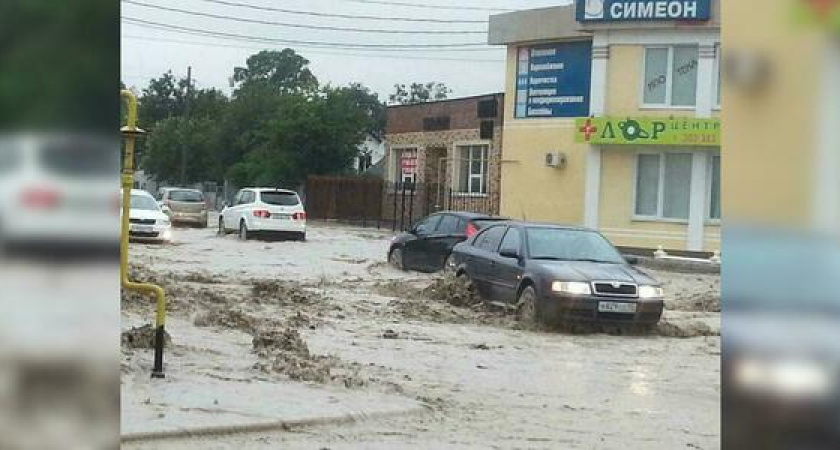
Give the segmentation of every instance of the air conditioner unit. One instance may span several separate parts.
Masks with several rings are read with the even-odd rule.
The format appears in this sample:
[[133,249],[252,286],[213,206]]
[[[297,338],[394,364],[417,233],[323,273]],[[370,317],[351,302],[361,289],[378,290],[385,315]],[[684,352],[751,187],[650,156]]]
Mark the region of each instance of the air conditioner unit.
[[556,168],[561,168],[565,167],[567,158],[565,153],[559,152],[550,152],[545,154],[545,163],[547,167]]

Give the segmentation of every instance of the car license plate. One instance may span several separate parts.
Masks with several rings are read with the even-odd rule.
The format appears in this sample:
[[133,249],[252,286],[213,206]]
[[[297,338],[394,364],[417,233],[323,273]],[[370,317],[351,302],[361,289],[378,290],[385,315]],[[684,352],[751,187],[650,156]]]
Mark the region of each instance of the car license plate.
[[154,230],[152,226],[138,225],[132,225],[131,227],[131,231],[138,233],[152,233]]
[[598,309],[599,312],[624,313],[635,313],[637,309],[637,305],[633,303],[607,302],[599,302]]
[[291,215],[289,214],[272,214],[272,219],[284,220],[288,220],[291,219]]

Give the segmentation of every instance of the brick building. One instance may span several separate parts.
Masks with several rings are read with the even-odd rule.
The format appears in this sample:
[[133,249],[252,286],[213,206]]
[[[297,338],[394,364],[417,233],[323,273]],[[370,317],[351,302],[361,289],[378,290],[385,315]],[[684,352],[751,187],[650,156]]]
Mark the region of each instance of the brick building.
[[385,206],[400,209],[397,201],[391,201],[394,190],[398,191],[407,185],[415,191],[413,217],[419,218],[430,212],[456,209],[497,214],[499,209],[500,175],[504,95],[500,93],[411,105],[392,106],[388,108],[385,144],[386,148],[385,178],[391,187],[386,194]]

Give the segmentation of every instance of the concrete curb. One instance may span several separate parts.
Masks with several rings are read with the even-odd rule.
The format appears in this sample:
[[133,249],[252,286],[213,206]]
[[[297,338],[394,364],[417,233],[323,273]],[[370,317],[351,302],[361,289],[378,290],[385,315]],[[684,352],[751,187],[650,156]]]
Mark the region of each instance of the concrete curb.
[[406,416],[428,411],[432,408],[424,403],[419,406],[401,411],[396,411],[365,413],[351,413],[334,416],[292,420],[285,420],[242,425],[205,427],[200,427],[185,429],[154,432],[146,432],[125,434],[120,437],[121,443],[146,442],[160,440],[171,440],[195,437],[202,437],[274,431],[287,431],[293,429],[320,426],[349,424],[389,417]]

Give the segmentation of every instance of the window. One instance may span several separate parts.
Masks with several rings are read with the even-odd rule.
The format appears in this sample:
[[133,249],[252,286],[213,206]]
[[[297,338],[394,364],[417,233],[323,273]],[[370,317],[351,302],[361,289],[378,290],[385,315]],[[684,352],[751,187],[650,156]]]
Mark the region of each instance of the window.
[[393,169],[393,180],[397,183],[406,183],[410,184],[416,182],[417,166],[417,150],[413,148],[407,149],[395,149],[391,151],[394,158]]
[[664,153],[660,154],[638,154],[637,165],[635,207],[635,216],[651,218],[686,220],[689,218],[692,163],[692,153]]
[[254,203],[255,199],[255,193],[250,191],[243,191],[240,196],[238,204],[250,204]]
[[459,158],[457,161],[459,165],[458,171],[457,190],[462,193],[475,194],[486,194],[488,191],[487,181],[488,167],[488,145],[474,145],[468,146],[458,147]]
[[445,215],[441,221],[437,229],[439,234],[448,235],[453,235],[458,233],[459,219],[457,216],[449,215]]
[[416,235],[428,235],[434,232],[442,218],[442,215],[435,215],[427,218],[423,220],[416,225],[414,230]]
[[650,47],[645,49],[644,65],[643,105],[648,106],[685,107],[695,106],[697,92],[699,46]]
[[710,186],[709,205],[709,219],[716,220],[721,220],[721,200],[720,196],[721,182],[721,159],[720,155],[714,155],[710,158],[709,169]]
[[498,101],[495,99],[490,99],[488,100],[483,100],[478,102],[478,117],[484,119],[494,118],[498,116]]
[[486,231],[477,239],[476,247],[489,252],[496,252],[498,249],[503,236],[508,227],[498,226],[496,227],[490,228]]
[[131,209],[138,210],[157,211],[161,210],[157,202],[153,197],[146,195],[131,195],[130,204]]
[[623,264],[624,260],[614,246],[602,236],[595,232],[571,229],[542,227],[543,228],[527,228],[527,239],[532,259],[587,260],[599,261],[608,263]]
[[279,191],[275,192],[262,192],[260,195],[262,202],[270,205],[287,206],[295,206],[300,204],[300,200],[297,194],[293,192],[288,192]]
[[243,196],[245,192],[246,191],[239,191],[236,195],[233,202],[233,205],[239,205],[243,203]]
[[494,138],[495,130],[494,131],[495,123],[493,120],[482,120],[480,124],[480,139],[487,140],[491,140]]
[[505,236],[502,242],[500,249],[505,250],[512,250],[517,252],[521,251],[521,238],[519,229],[515,228],[510,228],[508,232]]
[[203,194],[199,191],[185,190],[174,190],[169,193],[169,200],[177,202],[196,203],[200,203],[204,202],[204,198]]

